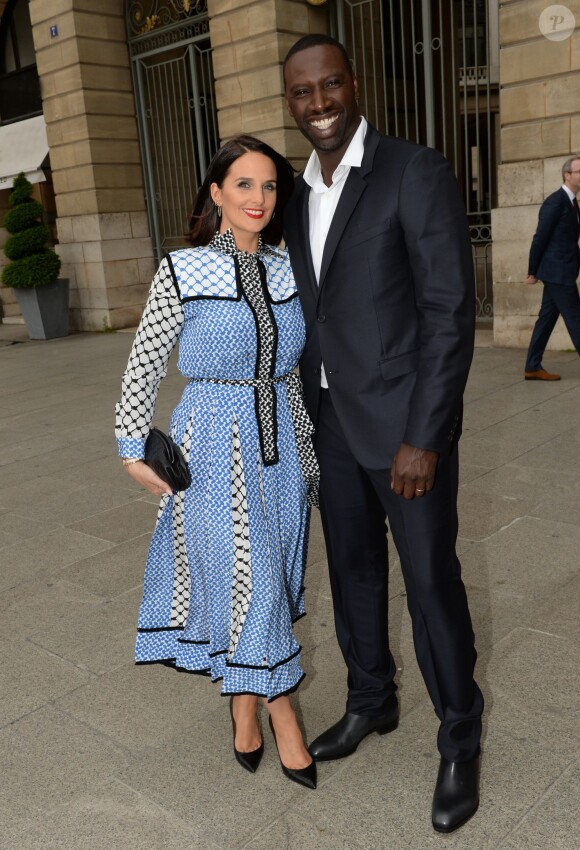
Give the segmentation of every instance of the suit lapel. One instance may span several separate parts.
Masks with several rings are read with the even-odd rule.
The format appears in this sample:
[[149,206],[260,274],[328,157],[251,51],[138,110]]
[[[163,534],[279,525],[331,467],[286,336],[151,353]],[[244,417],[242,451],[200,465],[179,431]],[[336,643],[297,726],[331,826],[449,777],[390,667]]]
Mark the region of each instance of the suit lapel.
[[322,259],[319,282],[319,289],[322,289],[328,269],[345,228],[357,204],[367,185],[355,168],[351,168],[339,200],[326,240]]
[[326,241],[322,259],[319,282],[319,290],[321,291],[331,262],[345,228],[367,186],[366,175],[371,172],[375,153],[379,141],[380,135],[372,126],[368,125],[365,139],[363,159],[360,168],[352,167],[348,176],[333,217]]

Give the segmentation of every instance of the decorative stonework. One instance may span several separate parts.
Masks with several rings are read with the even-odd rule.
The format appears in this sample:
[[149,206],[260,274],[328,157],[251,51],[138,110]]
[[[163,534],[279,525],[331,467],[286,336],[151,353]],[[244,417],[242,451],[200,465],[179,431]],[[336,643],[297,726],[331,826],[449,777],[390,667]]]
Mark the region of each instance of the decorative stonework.
[[128,0],[126,7],[127,32],[130,39],[173,24],[177,22],[186,20],[207,12],[207,0]]

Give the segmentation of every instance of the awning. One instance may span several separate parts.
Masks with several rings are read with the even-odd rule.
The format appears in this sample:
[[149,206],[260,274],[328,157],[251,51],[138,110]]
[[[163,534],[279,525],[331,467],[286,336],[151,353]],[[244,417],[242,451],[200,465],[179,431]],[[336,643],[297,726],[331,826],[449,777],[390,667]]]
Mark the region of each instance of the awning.
[[5,125],[0,127],[0,190],[12,187],[14,178],[22,171],[31,183],[37,183],[42,182],[46,179],[41,167],[49,151],[44,117],[40,115],[35,117]]

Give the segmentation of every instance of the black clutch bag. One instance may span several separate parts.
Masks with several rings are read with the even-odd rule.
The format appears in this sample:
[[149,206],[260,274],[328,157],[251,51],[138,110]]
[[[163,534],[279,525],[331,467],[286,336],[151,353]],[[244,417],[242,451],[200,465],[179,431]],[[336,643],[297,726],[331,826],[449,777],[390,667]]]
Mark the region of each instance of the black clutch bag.
[[191,476],[188,464],[180,448],[171,438],[158,428],[152,427],[146,441],[144,462],[164,481],[176,492],[185,490],[191,485]]

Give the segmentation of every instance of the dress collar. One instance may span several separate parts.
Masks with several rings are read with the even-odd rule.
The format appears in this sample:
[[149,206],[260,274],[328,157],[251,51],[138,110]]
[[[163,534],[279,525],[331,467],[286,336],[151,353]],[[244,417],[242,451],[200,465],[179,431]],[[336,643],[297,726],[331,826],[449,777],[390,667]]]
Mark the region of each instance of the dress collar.
[[260,255],[274,253],[271,247],[263,243],[261,233],[258,238],[258,246],[256,252],[248,252],[238,249],[231,228],[229,228],[223,233],[216,231],[208,246],[209,247],[221,253],[239,257],[255,258]]

